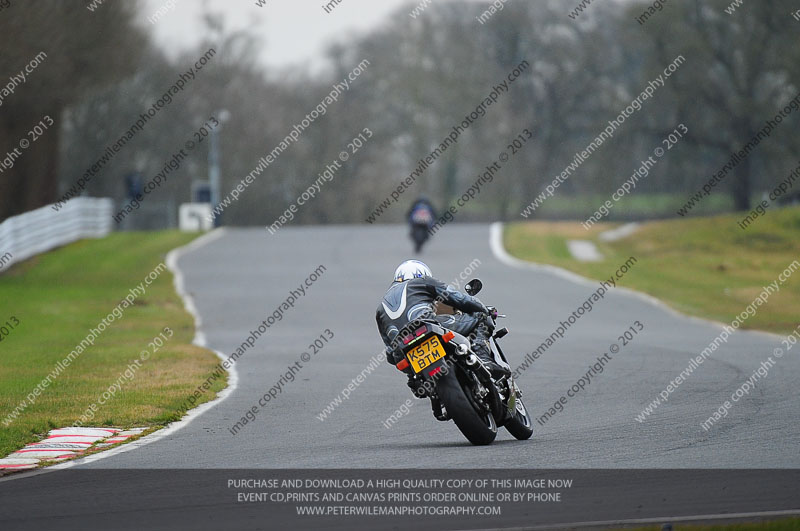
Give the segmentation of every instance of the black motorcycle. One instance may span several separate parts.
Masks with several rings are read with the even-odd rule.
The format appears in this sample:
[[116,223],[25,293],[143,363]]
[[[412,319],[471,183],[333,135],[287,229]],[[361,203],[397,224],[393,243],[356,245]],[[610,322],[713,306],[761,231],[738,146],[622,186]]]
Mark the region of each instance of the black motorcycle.
[[410,236],[414,244],[414,253],[420,253],[423,246],[430,236],[430,230],[435,221],[435,213],[432,204],[424,198],[421,198],[414,203],[407,216],[410,227]]
[[[403,337],[402,351],[405,357],[395,367],[404,372],[410,367],[414,374],[412,384],[420,397],[428,396],[432,401],[434,416],[441,421],[453,420],[464,436],[474,445],[489,445],[496,437],[498,426],[505,427],[516,439],[523,440],[530,438],[533,432],[531,419],[521,398],[522,393],[510,375],[494,379],[490,371],[472,351],[469,339],[444,328],[435,321],[426,321]],[[507,327],[495,331],[488,341],[495,358],[508,363],[497,341],[509,333]],[[482,288],[481,280],[473,279],[465,287],[465,291],[471,295],[477,294]],[[505,316],[497,314],[496,309],[489,307],[493,321]]]
[[430,225],[427,223],[412,223],[410,233],[411,238],[414,244],[414,252],[418,254],[421,252],[423,246],[429,237],[429,229]]

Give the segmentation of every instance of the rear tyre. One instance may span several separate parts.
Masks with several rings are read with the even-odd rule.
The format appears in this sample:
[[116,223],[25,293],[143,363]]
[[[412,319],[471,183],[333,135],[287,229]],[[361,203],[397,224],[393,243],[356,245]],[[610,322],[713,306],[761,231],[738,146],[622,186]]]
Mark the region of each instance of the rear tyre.
[[420,253],[422,248],[428,237],[427,231],[427,227],[419,225],[414,225],[412,229],[412,239],[414,242],[415,253]]
[[505,427],[517,440],[527,440],[533,435],[533,429],[531,419],[525,406],[520,397],[516,397],[516,402],[515,413],[513,417],[505,423]]
[[474,445],[487,445],[493,442],[497,434],[497,427],[493,416],[489,413],[478,413],[466,395],[455,375],[451,372],[438,379],[436,387],[438,396],[448,413],[464,436]]

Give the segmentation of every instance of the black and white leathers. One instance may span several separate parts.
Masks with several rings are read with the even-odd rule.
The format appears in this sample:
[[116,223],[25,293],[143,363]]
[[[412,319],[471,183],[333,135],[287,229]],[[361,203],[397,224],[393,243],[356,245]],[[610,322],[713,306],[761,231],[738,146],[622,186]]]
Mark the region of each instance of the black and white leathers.
[[[387,347],[390,347],[401,331],[410,322],[420,319],[434,319],[447,328],[463,335],[468,335],[484,320],[484,316],[489,310],[476,298],[458,291],[431,277],[423,277],[393,283],[387,291],[377,309],[376,314],[377,325],[382,339]],[[460,315],[449,315],[435,316],[434,303],[438,301],[464,313]],[[387,361],[394,364],[399,353],[390,351]],[[484,353],[475,352],[479,355]]]

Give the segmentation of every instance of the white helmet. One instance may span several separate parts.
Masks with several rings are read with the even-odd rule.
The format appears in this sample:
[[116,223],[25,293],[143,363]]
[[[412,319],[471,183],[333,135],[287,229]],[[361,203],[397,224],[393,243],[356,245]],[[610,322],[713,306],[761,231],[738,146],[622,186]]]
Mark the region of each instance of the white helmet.
[[432,273],[429,267],[421,261],[415,260],[407,260],[399,265],[396,270],[394,276],[394,282],[404,282],[413,278],[432,277]]

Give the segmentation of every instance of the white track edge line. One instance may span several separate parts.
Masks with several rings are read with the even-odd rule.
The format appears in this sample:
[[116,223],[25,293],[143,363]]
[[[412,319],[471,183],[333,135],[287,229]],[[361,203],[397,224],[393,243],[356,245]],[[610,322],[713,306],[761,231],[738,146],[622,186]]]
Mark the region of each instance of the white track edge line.
[[[503,222],[493,222],[490,227],[490,247],[495,258],[506,265],[520,269],[528,269],[547,272],[577,284],[596,287],[599,281],[590,279],[556,266],[525,261],[510,255],[503,246]],[[709,324],[721,329],[728,325],[714,320],[688,315],[676,310],[654,296],[622,286],[618,286],[613,291],[619,291],[629,296],[635,297],[675,316],[705,324]],[[774,340],[784,340],[785,336],[759,330],[746,330],[736,329],[737,332],[762,335]]]
[[[185,416],[163,428],[129,443],[122,444],[117,447],[88,456],[67,461],[63,463],[40,469],[30,473],[22,472],[18,474],[12,474],[5,478],[0,478],[0,482],[31,477],[43,473],[70,468],[93,462],[140,448],[170,435],[187,426],[197,418],[226,399],[238,387],[238,374],[234,365],[228,369],[229,376],[228,386],[219,392],[214,400],[204,403],[193,409],[189,410]],[[179,258],[212,242],[226,234],[224,228],[218,228],[196,239],[184,246],[171,250],[166,257],[166,266],[173,272],[175,290],[181,298],[187,311],[193,316],[195,324],[195,335],[192,344],[208,349],[205,335],[201,329],[202,320],[194,303],[193,297],[185,291],[184,276],[177,264]],[[222,360],[226,359],[223,353],[209,348]]]

